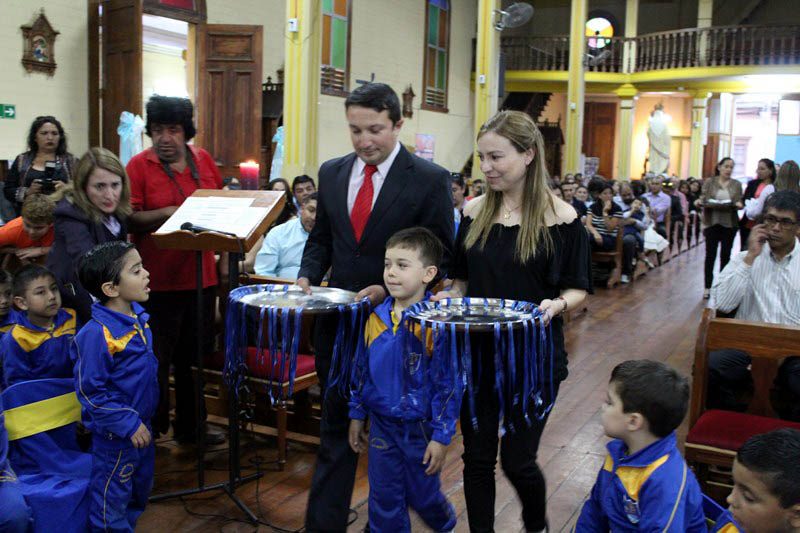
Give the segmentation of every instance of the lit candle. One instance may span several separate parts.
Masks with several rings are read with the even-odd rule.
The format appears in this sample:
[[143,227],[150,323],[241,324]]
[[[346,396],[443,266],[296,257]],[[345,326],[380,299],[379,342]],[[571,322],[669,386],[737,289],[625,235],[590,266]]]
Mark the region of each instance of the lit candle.
[[252,160],[248,160],[248,161],[240,163],[239,169],[240,173],[240,181],[242,189],[251,190],[258,190],[259,170],[259,164]]

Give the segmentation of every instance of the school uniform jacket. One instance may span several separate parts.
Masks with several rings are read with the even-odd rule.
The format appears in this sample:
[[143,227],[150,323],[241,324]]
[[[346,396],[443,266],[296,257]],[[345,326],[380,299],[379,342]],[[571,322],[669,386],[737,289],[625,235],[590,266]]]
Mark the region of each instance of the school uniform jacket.
[[3,360],[3,379],[5,387],[23,381],[50,378],[69,378],[72,374],[72,366],[69,356],[69,346],[76,331],[76,313],[73,309],[61,308],[58,312],[51,327],[47,329],[38,327],[29,321],[26,313],[15,313],[16,322],[0,341],[0,350]]
[[149,424],[158,404],[157,360],[152,350],[152,335],[147,321],[149,317],[140,305],[133,303],[135,317],[116,312],[96,302],[92,307],[92,320],[87,323],[76,336],[71,349],[71,356],[74,362],[74,375],[78,398],[83,406],[83,422],[91,432],[108,438],[129,439],[142,423]]
[[404,314],[398,319],[392,311],[394,298],[390,297],[372,311],[365,328],[366,353],[356,361],[354,385],[350,401],[350,418],[363,420],[368,412],[405,421],[429,421],[433,430],[432,439],[445,445],[449,444],[454,432],[459,413],[463,391],[463,382],[457,374],[459,369],[448,360],[440,360],[434,355],[432,331],[426,330],[427,346],[423,352],[420,326],[413,327],[414,332],[410,331]]
[[583,508],[575,529],[579,533],[585,532],[634,531],[688,533],[686,532],[707,532],[703,510],[701,490],[693,474],[689,469],[676,446],[675,432],[630,456],[626,455],[626,445],[620,440],[614,440],[607,444],[608,454],[590,495]]

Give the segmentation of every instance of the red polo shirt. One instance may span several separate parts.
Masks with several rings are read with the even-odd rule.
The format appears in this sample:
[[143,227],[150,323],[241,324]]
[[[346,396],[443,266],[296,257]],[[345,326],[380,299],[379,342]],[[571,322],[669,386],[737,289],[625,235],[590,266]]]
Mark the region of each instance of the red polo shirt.
[[[139,153],[130,160],[126,168],[130,181],[132,207],[136,211],[149,211],[171,206],[178,206],[197,189],[221,189],[223,185],[220,173],[212,157],[204,150],[188,145],[194,157],[199,177],[199,186],[193,178],[188,164],[182,173],[175,172],[175,181],[170,179],[152,148]],[[195,290],[196,286],[195,265],[195,253],[190,251],[169,250],[160,248],[154,243],[151,234],[134,234],[132,240],[142,257],[144,267],[150,272],[150,288],[155,291]],[[203,255],[203,286],[206,287],[218,284],[214,254],[210,250]]]

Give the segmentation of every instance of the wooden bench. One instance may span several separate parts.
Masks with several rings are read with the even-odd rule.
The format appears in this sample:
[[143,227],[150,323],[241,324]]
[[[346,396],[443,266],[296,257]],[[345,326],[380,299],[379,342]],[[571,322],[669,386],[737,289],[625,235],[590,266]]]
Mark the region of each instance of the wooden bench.
[[623,226],[620,224],[617,229],[618,229],[615,243],[615,247],[613,251],[592,251],[591,258],[592,262],[599,263],[613,263],[614,266],[609,276],[607,283],[607,288],[611,289],[615,286],[620,283],[623,263],[623,241],[624,235]]
[[[722,502],[732,488],[730,470],[737,451],[745,441],[754,435],[767,432],[782,427],[795,427],[800,429],[800,424],[777,419],[770,402],[773,383],[780,363],[787,355],[800,354],[800,327],[785,326],[716,317],[713,309],[707,308],[704,312],[699,329],[696,343],[689,425],[690,429],[685,442],[685,459],[693,467],[704,492]],[[721,349],[737,349],[748,353],[752,359],[751,370],[755,393],[746,413],[706,409],[709,357],[710,352]]]

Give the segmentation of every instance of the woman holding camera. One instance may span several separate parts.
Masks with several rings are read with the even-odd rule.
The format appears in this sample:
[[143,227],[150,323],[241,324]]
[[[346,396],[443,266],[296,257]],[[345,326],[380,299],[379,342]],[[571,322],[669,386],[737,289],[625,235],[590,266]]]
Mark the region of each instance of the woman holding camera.
[[76,271],[78,261],[83,254],[98,244],[116,240],[127,241],[127,219],[132,211],[130,200],[130,185],[125,169],[115,154],[103,148],[95,147],[85,153],[77,164],[73,181],[62,189],[56,197],[58,201],[55,210],[55,240],[47,259],[47,267],[55,274],[62,297],[62,306],[75,309],[81,325],[91,318],[92,298],[79,282]]
[[14,207],[18,217],[24,199],[32,193],[51,194],[68,182],[75,164],[75,157],[67,151],[66,137],[61,123],[54,116],[40,116],[35,119],[31,125],[27,139],[28,151],[17,156],[10,169],[4,185],[4,195]]

